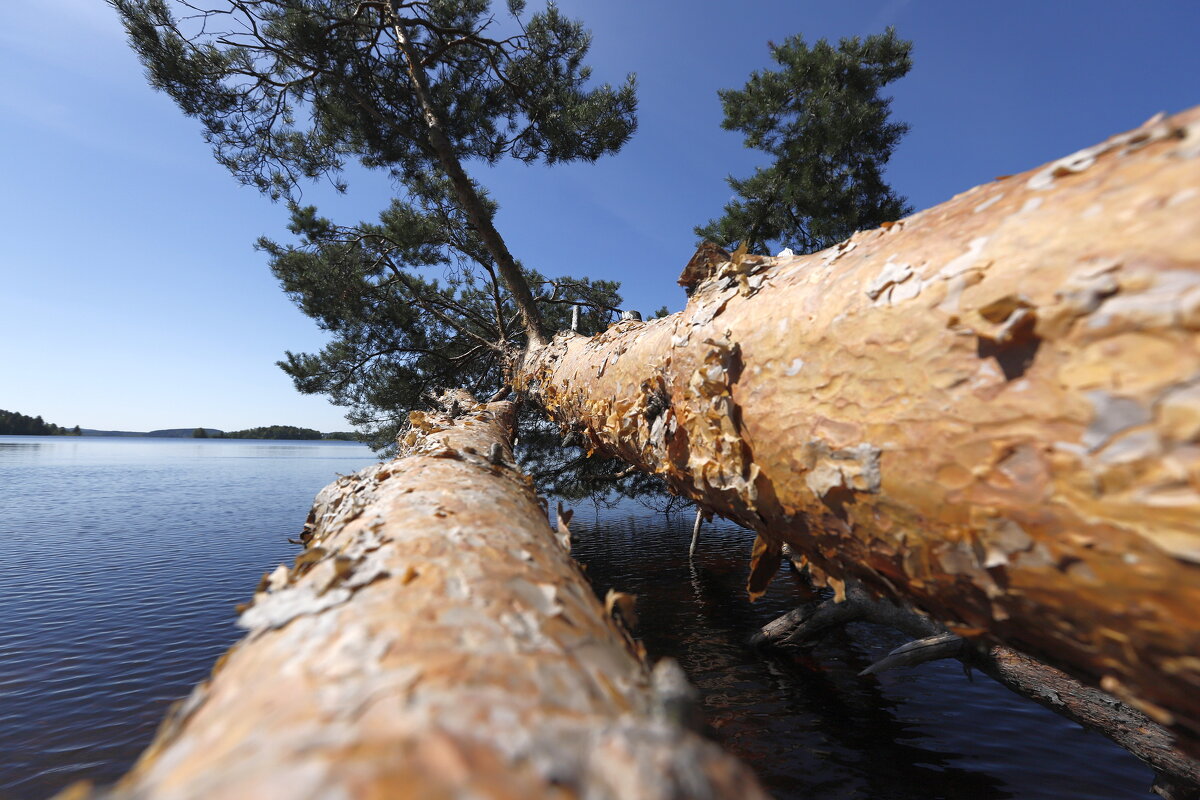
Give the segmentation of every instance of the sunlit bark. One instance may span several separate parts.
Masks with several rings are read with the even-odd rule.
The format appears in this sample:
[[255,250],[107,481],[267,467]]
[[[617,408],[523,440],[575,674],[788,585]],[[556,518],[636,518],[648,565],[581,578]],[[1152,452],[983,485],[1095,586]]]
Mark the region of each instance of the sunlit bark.
[[307,546],[292,569],[281,567],[266,578],[239,620],[250,631],[164,724],[152,746],[111,796],[119,798],[306,798],[593,797],[597,798],[764,797],[750,772],[704,739],[679,726],[679,682],[657,667],[652,680],[553,533],[529,483],[511,464],[512,405],[479,405],[460,397],[445,416],[415,413],[402,458],[338,480],[320,493],[304,535]]
[[760,591],[786,542],[838,591],[844,578],[856,578],[873,591],[915,604],[960,633],[1008,645],[1096,684],[1182,734],[1193,753],[1200,749],[1200,492],[1200,108],[1166,118],[1021,175],[1001,178],[893,225],[860,233],[828,251],[804,257],[739,257],[692,266],[693,295],[683,313],[647,322],[623,322],[591,339],[565,332],[517,366],[518,384],[565,426],[581,433],[592,447],[662,476],[673,489],[759,533],[751,592]]

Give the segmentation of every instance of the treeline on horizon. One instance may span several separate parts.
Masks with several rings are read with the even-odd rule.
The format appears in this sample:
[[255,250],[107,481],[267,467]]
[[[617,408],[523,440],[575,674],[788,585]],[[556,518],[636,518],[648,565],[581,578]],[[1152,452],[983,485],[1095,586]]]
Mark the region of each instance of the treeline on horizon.
[[72,428],[66,428],[53,423],[48,423],[40,416],[30,416],[16,412],[0,409],[0,435],[43,436],[159,437],[172,438],[203,438],[360,441],[360,436],[353,432],[336,432],[324,433],[314,429],[285,425],[262,426],[238,431],[226,432],[210,428],[156,430],[149,432],[84,430],[77,425]]
[[237,431],[207,434],[203,428],[197,428],[194,434],[194,438],[255,439],[293,440],[329,440],[358,441],[357,435],[350,432],[341,432],[323,433],[314,429],[285,425],[272,425]]
[[0,410],[0,435],[82,435],[78,424],[72,428],[65,428],[52,423],[45,422],[41,416],[32,417],[16,412]]

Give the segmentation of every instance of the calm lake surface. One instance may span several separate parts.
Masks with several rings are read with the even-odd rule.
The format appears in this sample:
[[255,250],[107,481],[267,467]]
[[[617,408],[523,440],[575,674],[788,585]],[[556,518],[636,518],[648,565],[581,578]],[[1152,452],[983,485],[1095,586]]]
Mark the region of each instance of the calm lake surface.
[[[42,798],[83,777],[103,784],[119,777],[147,744],[168,705],[207,675],[214,659],[239,637],[232,608],[249,597],[262,574],[298,551],[286,538],[298,534],[315,493],[333,478],[370,464],[375,456],[364,446],[340,443],[0,436],[0,757],[0,798]],[[1151,772],[1124,751],[977,675],[971,683],[955,661],[859,679],[855,673],[904,639],[893,632],[859,624],[789,657],[762,658],[742,644],[752,630],[796,605],[800,585],[793,571],[782,572],[765,598],[750,606],[743,593],[751,536],[728,524],[706,525],[694,563],[686,558],[692,515],[661,515],[632,504],[598,512],[585,503],[572,523],[577,553],[600,595],[611,587],[639,595],[640,633],[651,656],[675,656],[701,690],[712,735],[755,767],[770,791],[778,798],[1145,798]]]

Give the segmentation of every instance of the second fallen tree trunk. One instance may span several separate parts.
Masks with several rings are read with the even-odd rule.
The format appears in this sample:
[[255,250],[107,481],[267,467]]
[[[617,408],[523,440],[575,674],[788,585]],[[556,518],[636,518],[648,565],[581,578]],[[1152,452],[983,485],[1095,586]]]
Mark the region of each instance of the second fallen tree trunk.
[[1173,729],[1193,754],[1200,752],[1200,190],[1200,109],[1141,127],[1023,175],[1005,178],[886,228],[861,233],[824,253],[792,258],[731,257],[690,264],[686,280],[696,290],[684,312],[646,323],[623,322],[593,339],[565,333],[518,364],[518,382],[564,426],[584,435],[590,446],[661,476],[675,491],[757,532],[750,592],[762,590],[786,542],[838,591],[846,578],[927,611],[955,631],[1009,645],[1097,685]]
[[292,568],[281,567],[265,579],[238,622],[250,632],[216,664],[212,676],[175,709],[132,772],[106,798],[385,798],[410,797],[765,798],[750,770],[683,726],[678,674],[656,669],[653,681],[551,530],[528,480],[512,466],[511,442],[514,408],[506,402],[482,406],[460,397],[453,407],[460,417],[415,413],[402,458],[341,479],[320,493],[303,537],[307,545]]

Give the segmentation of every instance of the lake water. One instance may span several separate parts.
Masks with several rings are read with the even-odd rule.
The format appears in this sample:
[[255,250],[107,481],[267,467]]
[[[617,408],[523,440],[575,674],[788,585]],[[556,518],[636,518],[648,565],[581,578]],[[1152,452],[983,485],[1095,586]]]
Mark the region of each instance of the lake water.
[[[214,659],[239,637],[232,606],[248,598],[262,573],[297,553],[286,537],[298,534],[314,494],[339,473],[348,474],[375,460],[364,446],[340,443],[0,436],[0,798],[42,798],[81,777],[105,784],[119,777],[147,744],[167,706],[207,675]],[[861,679],[855,673],[903,639],[893,632],[858,624],[801,653],[768,659],[742,643],[753,629],[797,604],[796,574],[784,570],[764,599],[751,606],[743,594],[751,536],[730,524],[707,525],[694,563],[686,558],[692,516],[656,514],[634,505],[599,512],[584,504],[575,517],[576,552],[600,594],[612,587],[639,595],[640,634],[652,656],[676,656],[700,689],[713,736],[752,765],[778,798],[1141,798],[1151,782],[1150,772],[1122,750],[979,676],[971,683],[953,661]]]
[[675,657],[701,692],[712,735],[723,746],[752,765],[769,791],[777,798],[859,800],[997,800],[1001,798],[1081,800],[1146,797],[1154,776],[1146,766],[1106,739],[1010,692],[982,674],[969,679],[956,659],[859,678],[858,672],[908,639],[894,630],[859,622],[825,637],[817,646],[771,657],[746,646],[748,634],[799,604],[807,589],[794,569],[786,564],[763,598],[751,605],[744,594],[753,534],[729,523],[705,524],[694,560],[687,559],[694,514],[622,516],[581,507],[571,522],[575,553],[601,596],[610,587],[638,595],[639,633],[650,655]]

